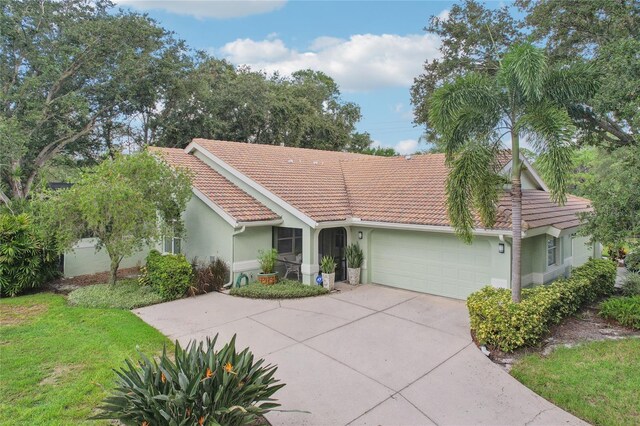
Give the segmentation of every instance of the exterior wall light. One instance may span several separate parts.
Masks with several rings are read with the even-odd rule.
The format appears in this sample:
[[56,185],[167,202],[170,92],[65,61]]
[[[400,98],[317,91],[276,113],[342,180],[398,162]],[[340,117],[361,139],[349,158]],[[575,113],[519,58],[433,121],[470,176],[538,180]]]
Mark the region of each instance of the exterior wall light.
[[363,233],[362,231],[358,231],[358,239],[361,240],[363,239]]
[[498,252],[502,254],[505,253],[505,244],[503,243],[499,243],[498,246]]

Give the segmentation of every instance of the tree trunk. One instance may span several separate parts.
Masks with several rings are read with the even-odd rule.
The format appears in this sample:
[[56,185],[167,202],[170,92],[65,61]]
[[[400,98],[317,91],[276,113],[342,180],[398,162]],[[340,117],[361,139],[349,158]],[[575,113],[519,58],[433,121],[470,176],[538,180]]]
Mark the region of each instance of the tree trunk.
[[512,131],[512,159],[511,182],[512,186],[511,195],[512,213],[511,217],[512,227],[512,242],[511,275],[512,301],[519,304],[521,298],[521,250],[522,228],[522,200],[521,177],[521,162],[519,156],[519,135]]
[[116,284],[117,278],[117,272],[122,258],[120,257],[112,257],[111,259],[110,270],[109,284],[112,285]]

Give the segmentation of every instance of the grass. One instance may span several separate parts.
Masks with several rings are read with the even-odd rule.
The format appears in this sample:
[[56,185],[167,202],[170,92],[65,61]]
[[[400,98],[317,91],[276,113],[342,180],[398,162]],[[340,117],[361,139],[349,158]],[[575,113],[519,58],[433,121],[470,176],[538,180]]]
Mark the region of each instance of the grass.
[[109,309],[91,309],[68,306],[63,296],[44,293],[0,300],[0,412],[0,425],[28,424],[33,425],[90,424],[110,424],[87,420],[95,411],[114,383],[115,375],[111,369],[121,367],[125,358],[137,358],[136,345],[144,352],[151,354],[159,353],[168,340],[157,331],[128,311]]
[[258,283],[253,283],[243,287],[231,289],[230,294],[234,296],[262,299],[285,299],[309,297],[322,295],[328,293],[328,290],[323,287],[315,285],[305,285],[296,281],[288,280],[282,280],[273,285],[265,285]]
[[603,302],[600,307],[600,316],[617,321],[622,325],[640,330],[640,295],[625,297],[613,297]]
[[640,425],[640,339],[631,338],[622,340],[611,340],[588,343],[571,348],[559,348],[547,357],[532,355],[526,357],[512,367],[512,375],[535,392],[559,406],[588,422],[597,425]]
[[132,309],[140,307],[159,303],[163,301],[161,296],[148,286],[140,286],[137,280],[133,279],[119,280],[115,285],[101,284],[83,287],[71,292],[68,297],[69,303],[76,306],[91,308],[103,308]]

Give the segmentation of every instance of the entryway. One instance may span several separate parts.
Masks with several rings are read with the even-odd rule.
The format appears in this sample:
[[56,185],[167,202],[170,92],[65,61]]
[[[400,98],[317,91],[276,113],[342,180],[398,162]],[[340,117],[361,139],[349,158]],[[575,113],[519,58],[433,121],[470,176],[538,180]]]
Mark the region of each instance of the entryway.
[[346,263],[345,250],[347,242],[347,233],[346,229],[342,227],[332,228],[322,229],[319,234],[318,242],[319,264],[323,256],[332,256],[336,262],[335,281],[343,281],[347,279],[346,272],[347,267]]

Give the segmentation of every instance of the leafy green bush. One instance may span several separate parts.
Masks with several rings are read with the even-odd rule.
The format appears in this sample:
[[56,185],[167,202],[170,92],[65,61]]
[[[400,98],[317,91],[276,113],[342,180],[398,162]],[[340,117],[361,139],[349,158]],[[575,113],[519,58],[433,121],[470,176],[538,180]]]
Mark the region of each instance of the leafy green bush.
[[600,307],[600,315],[605,318],[612,319],[625,326],[637,329],[640,329],[640,295],[628,297],[617,297],[611,298],[603,302]]
[[168,357],[165,347],[159,362],[140,353],[141,359],[135,363],[127,360],[125,367],[116,372],[119,378],[114,394],[104,400],[101,413],[94,418],[100,419],[116,419],[126,424],[171,425],[245,425],[279,405],[271,396],[285,385],[273,377],[278,367],[265,364],[263,359],[256,361],[248,348],[238,353],[235,348],[235,337],[219,351],[214,350],[217,336],[213,340],[207,339],[206,344],[192,342],[183,350],[177,341],[173,361]]
[[142,282],[148,281],[152,287],[157,291],[164,300],[173,300],[183,297],[190,286],[192,281],[192,269],[191,265],[184,256],[180,254],[176,255],[170,254],[163,255],[152,249],[147,257],[144,278],[142,278]]
[[8,214],[0,214],[0,296],[15,296],[29,289],[37,288],[58,275],[57,266],[57,253],[52,249],[53,245],[40,236],[27,214],[14,215]]
[[336,263],[334,258],[330,256],[324,256],[323,258],[322,256],[320,268],[323,273],[328,274],[334,273],[336,268]]
[[313,285],[306,285],[296,281],[288,280],[282,280],[273,285],[266,286],[259,283],[253,283],[243,287],[230,289],[230,294],[234,296],[262,299],[285,299],[309,297],[321,295],[328,293],[327,289],[321,286]]
[[76,306],[92,308],[103,308],[132,309],[159,303],[163,301],[162,297],[152,288],[148,286],[140,286],[135,279],[130,279],[126,280],[120,280],[115,284],[101,284],[88,286],[80,288],[71,292],[68,297],[69,304]]
[[616,273],[616,265],[609,260],[593,259],[574,270],[570,278],[557,280],[550,284],[522,290],[522,302],[518,303],[512,302],[510,289],[499,289],[488,286],[470,295],[467,300],[467,306],[469,310],[471,330],[480,344],[498,348],[503,351],[510,352],[520,347],[533,345],[540,341],[551,325],[559,323],[562,319],[575,313],[581,306],[613,293]]
[[363,251],[357,243],[354,243],[347,246],[345,252],[347,263],[349,268],[361,268],[364,258]]
[[228,281],[230,272],[229,267],[225,261],[216,257],[207,264],[200,262],[196,257],[192,260],[191,264],[193,272],[193,283],[189,290],[192,295],[207,293],[207,292],[220,290],[227,281]]
[[267,250],[259,250],[258,260],[262,273],[269,274],[273,273],[278,257],[278,251],[274,248]]
[[631,296],[640,295],[640,273],[629,272],[622,282],[622,294],[625,296]]
[[633,272],[640,272],[640,250],[636,250],[626,255],[625,260],[625,265],[627,269]]

